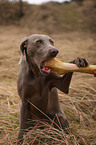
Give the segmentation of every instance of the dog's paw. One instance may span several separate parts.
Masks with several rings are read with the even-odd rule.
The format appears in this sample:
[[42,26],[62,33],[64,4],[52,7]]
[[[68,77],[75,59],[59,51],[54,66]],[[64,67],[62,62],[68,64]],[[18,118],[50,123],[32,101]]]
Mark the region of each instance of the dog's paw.
[[72,62],[77,65],[79,67],[86,67],[90,64],[88,62],[85,58],[79,57]]

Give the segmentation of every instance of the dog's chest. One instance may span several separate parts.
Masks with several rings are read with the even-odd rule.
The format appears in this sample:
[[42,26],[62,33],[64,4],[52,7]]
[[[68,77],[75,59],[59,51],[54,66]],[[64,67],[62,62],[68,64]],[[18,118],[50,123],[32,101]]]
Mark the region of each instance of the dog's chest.
[[45,83],[43,77],[42,79],[38,78],[38,79],[33,80],[29,82],[29,86],[28,84],[26,90],[28,94],[28,95],[25,96],[29,96],[28,100],[32,103],[30,106],[31,111],[33,112],[34,111],[32,110],[37,111],[33,109],[35,109],[32,105],[33,104],[39,108],[40,109],[44,108],[43,109],[43,112],[45,109],[45,112],[47,107],[48,101],[48,97],[50,94],[49,87],[48,89],[48,84]]
[[45,95],[47,95],[49,90],[48,83],[46,83],[43,77],[41,78],[36,78],[27,80],[27,84],[25,80],[24,84],[25,96],[28,96],[32,98],[35,97],[35,100],[37,96],[39,100],[41,98]]

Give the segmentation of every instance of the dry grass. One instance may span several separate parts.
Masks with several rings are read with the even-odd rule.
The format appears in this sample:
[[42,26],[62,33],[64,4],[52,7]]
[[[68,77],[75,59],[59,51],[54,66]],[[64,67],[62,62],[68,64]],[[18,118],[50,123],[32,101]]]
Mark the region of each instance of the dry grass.
[[[96,145],[96,82],[95,78],[91,75],[78,73],[75,73],[70,87],[70,94],[66,95],[59,91],[59,96],[62,107],[65,113],[71,124],[72,129],[70,134],[65,134],[62,130],[58,130],[47,124],[41,123],[34,127],[32,129],[24,138],[24,145],[30,144],[49,145],[53,144],[64,145]],[[33,34],[26,29],[23,29],[11,26],[9,27],[0,27],[0,84],[0,145],[4,144],[5,145],[14,145],[16,141],[18,129],[19,129],[19,112],[20,100],[17,94],[16,84],[16,80],[19,69],[18,63],[20,58],[19,47],[20,42],[22,38],[31,34]],[[59,52],[58,58],[62,60],[67,62],[79,56],[85,57],[89,60],[90,64],[96,64],[96,46],[95,35],[81,32],[73,32],[71,33],[67,33],[60,35],[54,35],[50,36],[55,40],[55,46],[59,49],[60,53]]]

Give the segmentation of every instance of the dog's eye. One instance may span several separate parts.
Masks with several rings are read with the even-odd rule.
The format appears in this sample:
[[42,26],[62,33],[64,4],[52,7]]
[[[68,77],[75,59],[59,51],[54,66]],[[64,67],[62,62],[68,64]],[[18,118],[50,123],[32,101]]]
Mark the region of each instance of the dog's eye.
[[51,39],[49,40],[50,44],[54,46],[54,43]]
[[38,46],[44,42],[41,40],[37,40],[36,43]]

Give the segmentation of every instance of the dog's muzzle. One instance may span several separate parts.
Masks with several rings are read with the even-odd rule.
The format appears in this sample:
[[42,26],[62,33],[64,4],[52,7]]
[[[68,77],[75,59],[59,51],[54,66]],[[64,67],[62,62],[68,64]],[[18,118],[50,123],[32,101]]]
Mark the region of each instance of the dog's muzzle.
[[52,57],[56,57],[59,52],[58,50],[54,48],[54,49],[51,50],[51,55]]
[[44,62],[53,58],[56,57],[59,52],[56,48],[55,48],[51,49],[51,50],[49,54],[49,57],[43,61],[42,61],[40,66],[41,72],[43,72],[44,74],[48,74],[52,71],[49,70],[51,69],[49,68],[48,67],[44,65]]

